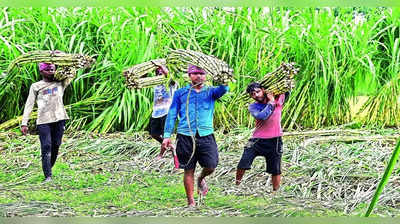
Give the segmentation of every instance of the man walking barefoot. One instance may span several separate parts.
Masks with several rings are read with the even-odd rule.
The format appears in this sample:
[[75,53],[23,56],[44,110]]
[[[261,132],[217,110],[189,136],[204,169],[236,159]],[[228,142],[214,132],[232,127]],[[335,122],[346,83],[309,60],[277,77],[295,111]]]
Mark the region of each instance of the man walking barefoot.
[[273,192],[279,189],[281,177],[282,140],[281,117],[282,109],[284,102],[288,97],[289,93],[274,96],[270,93],[267,93],[265,89],[258,83],[252,83],[248,85],[246,92],[257,102],[249,105],[249,112],[256,120],[256,127],[251,138],[245,147],[240,161],[237,167],[236,178],[236,185],[240,184],[244,175],[246,170],[250,169],[255,157],[260,156],[266,157],[265,158],[267,166],[266,172],[271,174],[273,188]]
[[176,150],[180,165],[180,168],[184,169],[184,178],[183,180],[186,193],[188,206],[192,207],[196,205],[194,198],[194,174],[197,162],[204,168],[197,179],[198,193],[202,196],[206,196],[208,189],[205,178],[209,175],[213,173],[218,163],[218,151],[213,132],[213,122],[214,104],[216,100],[224,95],[228,90],[228,85],[221,85],[217,87],[203,85],[206,79],[206,73],[203,69],[193,65],[188,65],[188,74],[191,81],[191,84],[177,90],[174,95],[173,99],[166,121],[163,140],[162,147],[166,148],[171,145],[170,137],[173,131],[177,117],[180,117],[177,129],[177,141]]

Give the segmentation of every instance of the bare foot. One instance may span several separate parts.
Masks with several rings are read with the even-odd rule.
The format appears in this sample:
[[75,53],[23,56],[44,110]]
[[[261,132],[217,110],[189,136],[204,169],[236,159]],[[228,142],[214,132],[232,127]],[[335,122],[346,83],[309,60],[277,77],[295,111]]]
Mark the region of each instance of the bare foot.
[[202,195],[202,196],[206,196],[206,195],[208,192],[208,187],[204,178],[200,181],[198,179],[198,193]]
[[241,180],[236,180],[235,183],[237,186],[241,184]]
[[187,206],[188,208],[192,208],[196,207],[196,204],[194,198],[190,199],[188,199],[188,205]]

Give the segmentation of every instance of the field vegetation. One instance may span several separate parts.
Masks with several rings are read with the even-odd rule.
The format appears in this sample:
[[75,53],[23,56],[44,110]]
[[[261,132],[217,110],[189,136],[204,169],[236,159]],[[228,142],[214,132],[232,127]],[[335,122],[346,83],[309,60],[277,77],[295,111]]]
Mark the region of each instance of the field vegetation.
[[[0,8],[0,216],[279,216],[364,216],[379,184],[372,216],[399,216],[400,201],[399,171],[396,165],[399,152],[400,102],[400,10],[396,8],[286,8],[224,8],[218,7],[196,8]],[[174,171],[171,158],[154,161],[160,146],[145,133],[152,107],[152,88],[132,90],[126,88],[122,70],[132,66],[155,58],[165,58],[171,49],[189,49],[215,56],[227,62],[234,70],[235,83],[229,83],[230,91],[217,102],[214,119],[217,141],[220,151],[220,165],[209,180],[210,192],[203,204],[194,209],[184,208],[185,202],[181,174]],[[24,53],[37,50],[59,50],[69,53],[91,55],[97,59],[91,68],[80,71],[65,92],[64,101],[70,117],[58,160],[54,168],[54,181],[43,185],[40,159],[40,145],[34,130],[34,112],[30,123],[31,135],[22,137],[18,127],[31,84],[41,79],[35,63],[23,65],[9,73],[4,73],[11,61]],[[300,71],[295,77],[296,84],[284,109],[282,125],[285,129],[283,165],[283,182],[280,191],[273,195],[263,159],[257,159],[240,188],[234,185],[234,173],[244,145],[251,134],[254,122],[247,110],[248,100],[240,97],[248,84],[261,78],[278,67],[283,62],[295,62]],[[186,74],[172,74],[182,87],[187,84]],[[385,178],[380,181],[385,170]]]

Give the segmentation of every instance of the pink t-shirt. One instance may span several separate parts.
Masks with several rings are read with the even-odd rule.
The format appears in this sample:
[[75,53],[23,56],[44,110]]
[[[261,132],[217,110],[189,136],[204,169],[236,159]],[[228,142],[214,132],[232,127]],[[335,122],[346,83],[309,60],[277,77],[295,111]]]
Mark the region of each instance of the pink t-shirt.
[[255,125],[256,125],[252,138],[261,138],[266,139],[271,138],[278,137],[282,136],[283,133],[281,127],[281,119],[283,104],[285,100],[285,94],[281,94],[275,101],[275,108],[271,115],[265,120],[260,120],[256,119]]

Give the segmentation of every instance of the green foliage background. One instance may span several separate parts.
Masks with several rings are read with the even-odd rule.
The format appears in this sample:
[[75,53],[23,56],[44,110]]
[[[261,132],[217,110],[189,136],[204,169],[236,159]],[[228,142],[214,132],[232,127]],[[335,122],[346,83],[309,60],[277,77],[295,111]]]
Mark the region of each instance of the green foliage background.
[[[71,105],[69,111],[71,128],[102,132],[144,130],[151,112],[152,100],[152,89],[126,90],[121,72],[125,68],[151,59],[165,57],[169,49],[186,48],[214,55],[226,61],[234,68],[237,82],[229,85],[231,90],[217,105],[215,115],[215,125],[226,130],[239,126],[251,126],[253,121],[248,115],[246,102],[237,102],[236,97],[242,93],[249,82],[260,78],[284,62],[296,62],[301,70],[296,78],[297,84],[284,111],[283,124],[288,129],[311,128],[344,124],[352,121],[348,100],[359,95],[368,95],[369,99],[363,108],[368,114],[361,125],[400,126],[400,52],[399,48],[400,26],[400,10],[392,8],[217,8],[120,8],[0,8],[0,70],[5,71],[9,63],[24,52],[35,50],[61,50],[67,52],[97,55],[97,62],[90,70],[82,71],[67,90],[64,99],[65,105]],[[0,123],[21,115],[30,85],[41,79],[34,64],[20,67],[16,76],[0,75]],[[180,78],[185,74],[174,74]],[[182,78],[181,85],[186,81]]]

